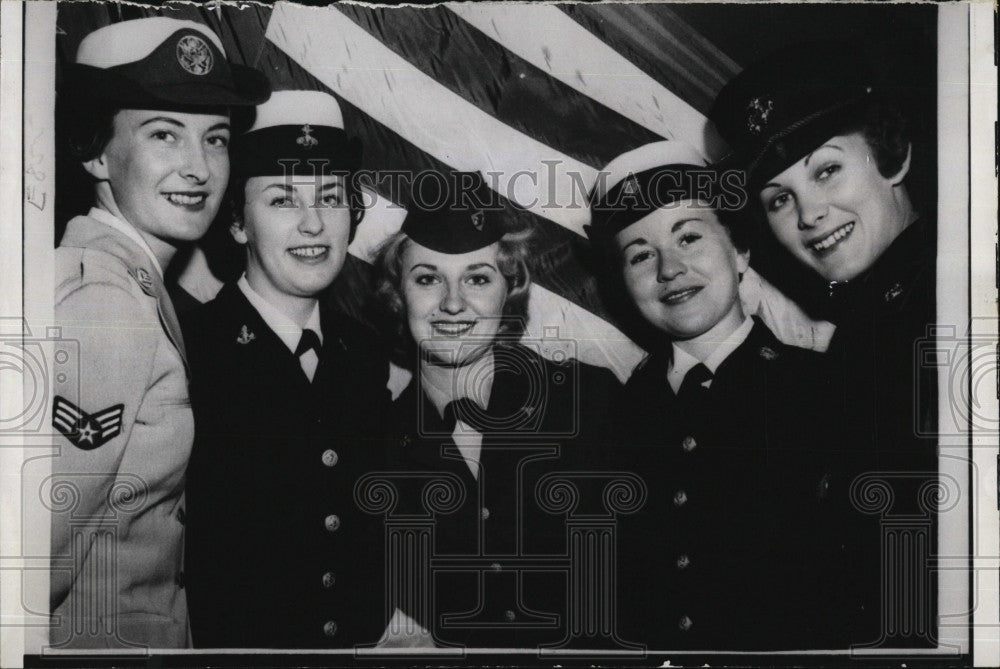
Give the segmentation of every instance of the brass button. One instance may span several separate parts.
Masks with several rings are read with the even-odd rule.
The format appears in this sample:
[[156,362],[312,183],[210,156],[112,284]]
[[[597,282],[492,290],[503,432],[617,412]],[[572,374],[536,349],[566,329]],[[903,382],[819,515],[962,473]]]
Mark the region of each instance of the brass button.
[[685,632],[689,631],[693,627],[693,622],[689,616],[685,615],[680,618],[678,623],[678,627]]
[[507,609],[504,614],[506,620],[511,622],[515,620],[516,618],[514,611]]
[[328,588],[332,587],[335,583],[335,576],[333,572],[325,572],[322,577],[322,583],[324,588]]
[[682,449],[686,452],[691,452],[697,447],[697,443],[694,437],[689,435],[684,438],[681,443]]
[[332,637],[336,635],[338,628],[336,622],[331,620],[325,623],[323,629],[324,634],[328,637]]
[[499,562],[495,562],[493,563],[492,563],[490,569],[494,572],[500,572],[502,571],[502,567]]
[[687,502],[688,498],[684,490],[680,490],[675,493],[673,500],[674,504],[678,507],[683,506]]
[[332,449],[328,449],[323,452],[322,457],[322,461],[325,466],[330,467],[334,467],[338,463],[339,459],[337,452]]
[[676,561],[676,565],[678,569],[683,569],[687,568],[690,564],[690,560],[689,555],[683,554],[678,557]]
[[485,521],[489,519],[491,514],[490,510],[486,507],[482,507],[481,510],[481,519]]
[[325,519],[325,525],[326,529],[330,532],[334,532],[338,530],[341,525],[341,521],[339,517],[335,514],[330,514]]

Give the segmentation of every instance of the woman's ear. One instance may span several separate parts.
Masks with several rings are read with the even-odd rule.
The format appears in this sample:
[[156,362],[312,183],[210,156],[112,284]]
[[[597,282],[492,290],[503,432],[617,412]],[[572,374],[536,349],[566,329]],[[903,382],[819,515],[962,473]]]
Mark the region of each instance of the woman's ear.
[[740,280],[749,268],[749,264],[750,254],[749,250],[743,251],[737,250],[736,265]]
[[109,176],[106,157],[104,153],[98,156],[82,163],[84,169],[98,181],[103,181],[108,180]]
[[899,170],[889,178],[892,186],[896,186],[900,185],[908,173],[911,164],[912,150],[912,143],[907,145],[907,150],[905,158]]
[[233,220],[229,228],[230,234],[236,242],[242,245],[247,244],[248,240],[243,220],[241,216],[234,212],[233,216]]

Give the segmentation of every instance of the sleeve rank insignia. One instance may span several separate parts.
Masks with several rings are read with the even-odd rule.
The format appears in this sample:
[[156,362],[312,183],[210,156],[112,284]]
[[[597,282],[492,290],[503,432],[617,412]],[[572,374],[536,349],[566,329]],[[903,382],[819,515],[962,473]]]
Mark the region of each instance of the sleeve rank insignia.
[[89,414],[71,402],[60,396],[55,396],[52,425],[75,446],[83,450],[94,450],[121,433],[123,418],[124,404],[118,404],[93,414]]

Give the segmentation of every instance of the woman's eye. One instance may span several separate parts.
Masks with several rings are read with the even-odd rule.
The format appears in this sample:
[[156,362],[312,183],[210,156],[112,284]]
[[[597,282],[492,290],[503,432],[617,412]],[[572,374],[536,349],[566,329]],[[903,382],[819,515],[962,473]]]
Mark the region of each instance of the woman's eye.
[[414,281],[417,285],[422,286],[426,286],[433,285],[438,283],[438,279],[435,275],[431,274],[422,274],[415,277]]
[[652,257],[652,253],[649,250],[639,251],[628,259],[628,263],[631,265],[636,265]]
[[680,246],[686,246],[699,240],[702,236],[697,233],[689,232],[691,233],[686,233],[681,236],[680,241]]
[[468,277],[467,282],[474,286],[482,286],[487,285],[491,283],[491,278],[484,274],[476,274]]
[[151,133],[151,137],[156,140],[163,141],[172,142],[176,140],[176,136],[171,132],[164,130],[159,130]]
[[343,203],[343,199],[341,193],[332,193],[324,196],[321,201],[324,206],[331,207],[335,207],[339,206]]
[[777,211],[787,204],[790,199],[790,195],[787,193],[780,193],[772,198],[769,202],[767,207],[769,211]]
[[212,136],[207,139],[208,144],[214,147],[224,149],[228,147],[229,143],[229,137],[224,135],[220,135],[216,136]]
[[278,196],[273,198],[270,202],[270,207],[290,207],[294,206],[293,202],[291,198],[287,196]]
[[821,181],[827,179],[831,176],[836,173],[840,170],[840,164],[831,164],[823,167],[816,173],[816,179]]

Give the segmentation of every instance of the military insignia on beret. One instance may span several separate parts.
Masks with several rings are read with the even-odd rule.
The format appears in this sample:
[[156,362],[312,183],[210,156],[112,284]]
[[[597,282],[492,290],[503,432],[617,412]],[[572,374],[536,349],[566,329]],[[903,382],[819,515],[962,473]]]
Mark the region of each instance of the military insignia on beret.
[[482,231],[484,224],[484,213],[481,211],[477,211],[471,215],[471,221],[473,225],[477,231]]
[[202,38],[195,35],[186,35],[178,40],[176,51],[177,59],[182,68],[189,73],[201,76],[210,73],[214,65],[212,53],[207,43]]
[[888,303],[896,300],[903,292],[903,286],[898,282],[888,289],[884,295],[884,300]]
[[151,276],[145,268],[139,267],[135,269],[135,276],[138,283],[143,288],[145,292],[150,293],[152,290],[153,281]]
[[746,126],[748,131],[753,134],[758,135],[762,133],[774,108],[774,104],[771,99],[764,97],[754,97],[749,102],[747,106],[747,117]]
[[248,344],[257,338],[254,333],[248,329],[247,325],[243,325],[237,338],[236,337],[236,342],[242,345]]
[[313,128],[308,124],[301,127],[302,134],[296,141],[299,145],[306,149],[311,149],[318,145],[319,141],[314,137],[312,135]]
[[83,450],[94,450],[121,433],[124,405],[118,404],[90,415],[71,402],[60,396],[56,396],[54,401],[52,425],[75,446]]
[[778,354],[775,350],[770,347],[766,346],[762,346],[759,350],[759,356],[765,360],[770,361],[774,360],[778,358]]

